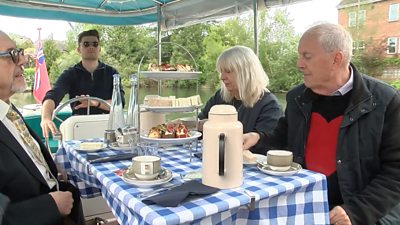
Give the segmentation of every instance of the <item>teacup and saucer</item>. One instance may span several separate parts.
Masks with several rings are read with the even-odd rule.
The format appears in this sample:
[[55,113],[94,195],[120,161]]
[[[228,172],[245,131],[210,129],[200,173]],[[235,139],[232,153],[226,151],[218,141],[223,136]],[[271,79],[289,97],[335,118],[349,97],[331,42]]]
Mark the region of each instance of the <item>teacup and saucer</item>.
[[269,150],[267,153],[267,159],[265,162],[261,162],[257,163],[257,168],[261,171],[267,174],[277,176],[288,176],[293,175],[300,171],[302,168],[300,164],[293,162],[293,155],[291,151],[281,150]]
[[283,150],[269,150],[267,153],[267,163],[270,168],[275,171],[279,171],[281,172],[289,170],[291,168],[293,161],[293,154],[291,151]]
[[162,170],[160,165],[161,163],[161,159],[159,156],[149,155],[145,155],[141,156],[137,156],[132,159],[132,163],[131,168],[130,168],[136,178],[140,180],[153,180],[157,178]]

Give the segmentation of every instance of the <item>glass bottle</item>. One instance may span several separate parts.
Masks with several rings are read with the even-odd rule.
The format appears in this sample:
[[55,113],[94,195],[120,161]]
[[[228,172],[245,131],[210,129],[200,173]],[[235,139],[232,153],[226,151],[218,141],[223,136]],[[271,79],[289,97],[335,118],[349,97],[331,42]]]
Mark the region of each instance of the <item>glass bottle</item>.
[[122,128],[125,126],[124,113],[123,114],[122,98],[120,90],[120,75],[118,74],[114,74],[113,77],[113,89],[111,105],[108,124],[108,130],[117,130],[118,128]]
[[138,93],[137,86],[138,88],[137,81],[137,76],[134,74],[132,74],[131,77],[131,90],[130,94],[129,101],[127,116],[126,124],[128,127],[137,129],[138,127]]

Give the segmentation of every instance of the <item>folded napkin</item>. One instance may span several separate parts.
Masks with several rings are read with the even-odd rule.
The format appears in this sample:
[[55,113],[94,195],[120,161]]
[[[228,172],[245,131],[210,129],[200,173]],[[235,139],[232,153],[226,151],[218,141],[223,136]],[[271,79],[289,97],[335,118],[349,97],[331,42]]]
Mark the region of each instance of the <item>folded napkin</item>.
[[216,192],[220,190],[220,189],[212,187],[205,185],[200,182],[195,180],[191,180],[181,185],[161,193],[157,195],[152,196],[142,200],[143,203],[148,204],[155,204],[166,207],[175,207],[189,196],[201,196],[211,194]]

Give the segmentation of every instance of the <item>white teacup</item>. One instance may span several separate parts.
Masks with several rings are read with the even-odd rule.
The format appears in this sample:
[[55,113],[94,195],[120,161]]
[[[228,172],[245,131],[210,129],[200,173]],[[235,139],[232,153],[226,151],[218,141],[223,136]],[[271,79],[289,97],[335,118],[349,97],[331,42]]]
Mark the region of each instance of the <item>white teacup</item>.
[[132,159],[132,170],[136,177],[140,180],[152,180],[156,178],[159,174],[161,170],[161,158],[158,156],[148,155],[144,155],[142,156],[137,156]]
[[121,136],[117,136],[116,140],[119,146],[129,146],[129,139],[130,137],[126,135],[119,135]]
[[281,150],[269,150],[267,153],[267,163],[269,167],[273,170],[278,171],[285,171],[289,170],[292,164],[293,160],[293,154],[291,151]]
[[127,134],[117,136],[116,140],[119,146],[124,147],[124,146],[128,147],[129,146],[136,145],[137,143],[138,138],[137,137],[137,133],[125,133]]

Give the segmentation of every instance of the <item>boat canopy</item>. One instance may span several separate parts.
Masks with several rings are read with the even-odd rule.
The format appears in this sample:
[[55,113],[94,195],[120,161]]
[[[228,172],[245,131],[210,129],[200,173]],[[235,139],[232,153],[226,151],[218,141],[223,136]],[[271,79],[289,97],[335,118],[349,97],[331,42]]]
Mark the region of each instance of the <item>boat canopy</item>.
[[202,22],[233,15],[237,15],[247,11],[254,10],[255,5],[257,9],[264,7],[272,7],[295,3],[308,0],[0,0],[0,14],[10,16],[38,19],[63,20],[74,22],[109,25],[137,25],[151,23],[159,23],[162,30],[167,30]]

